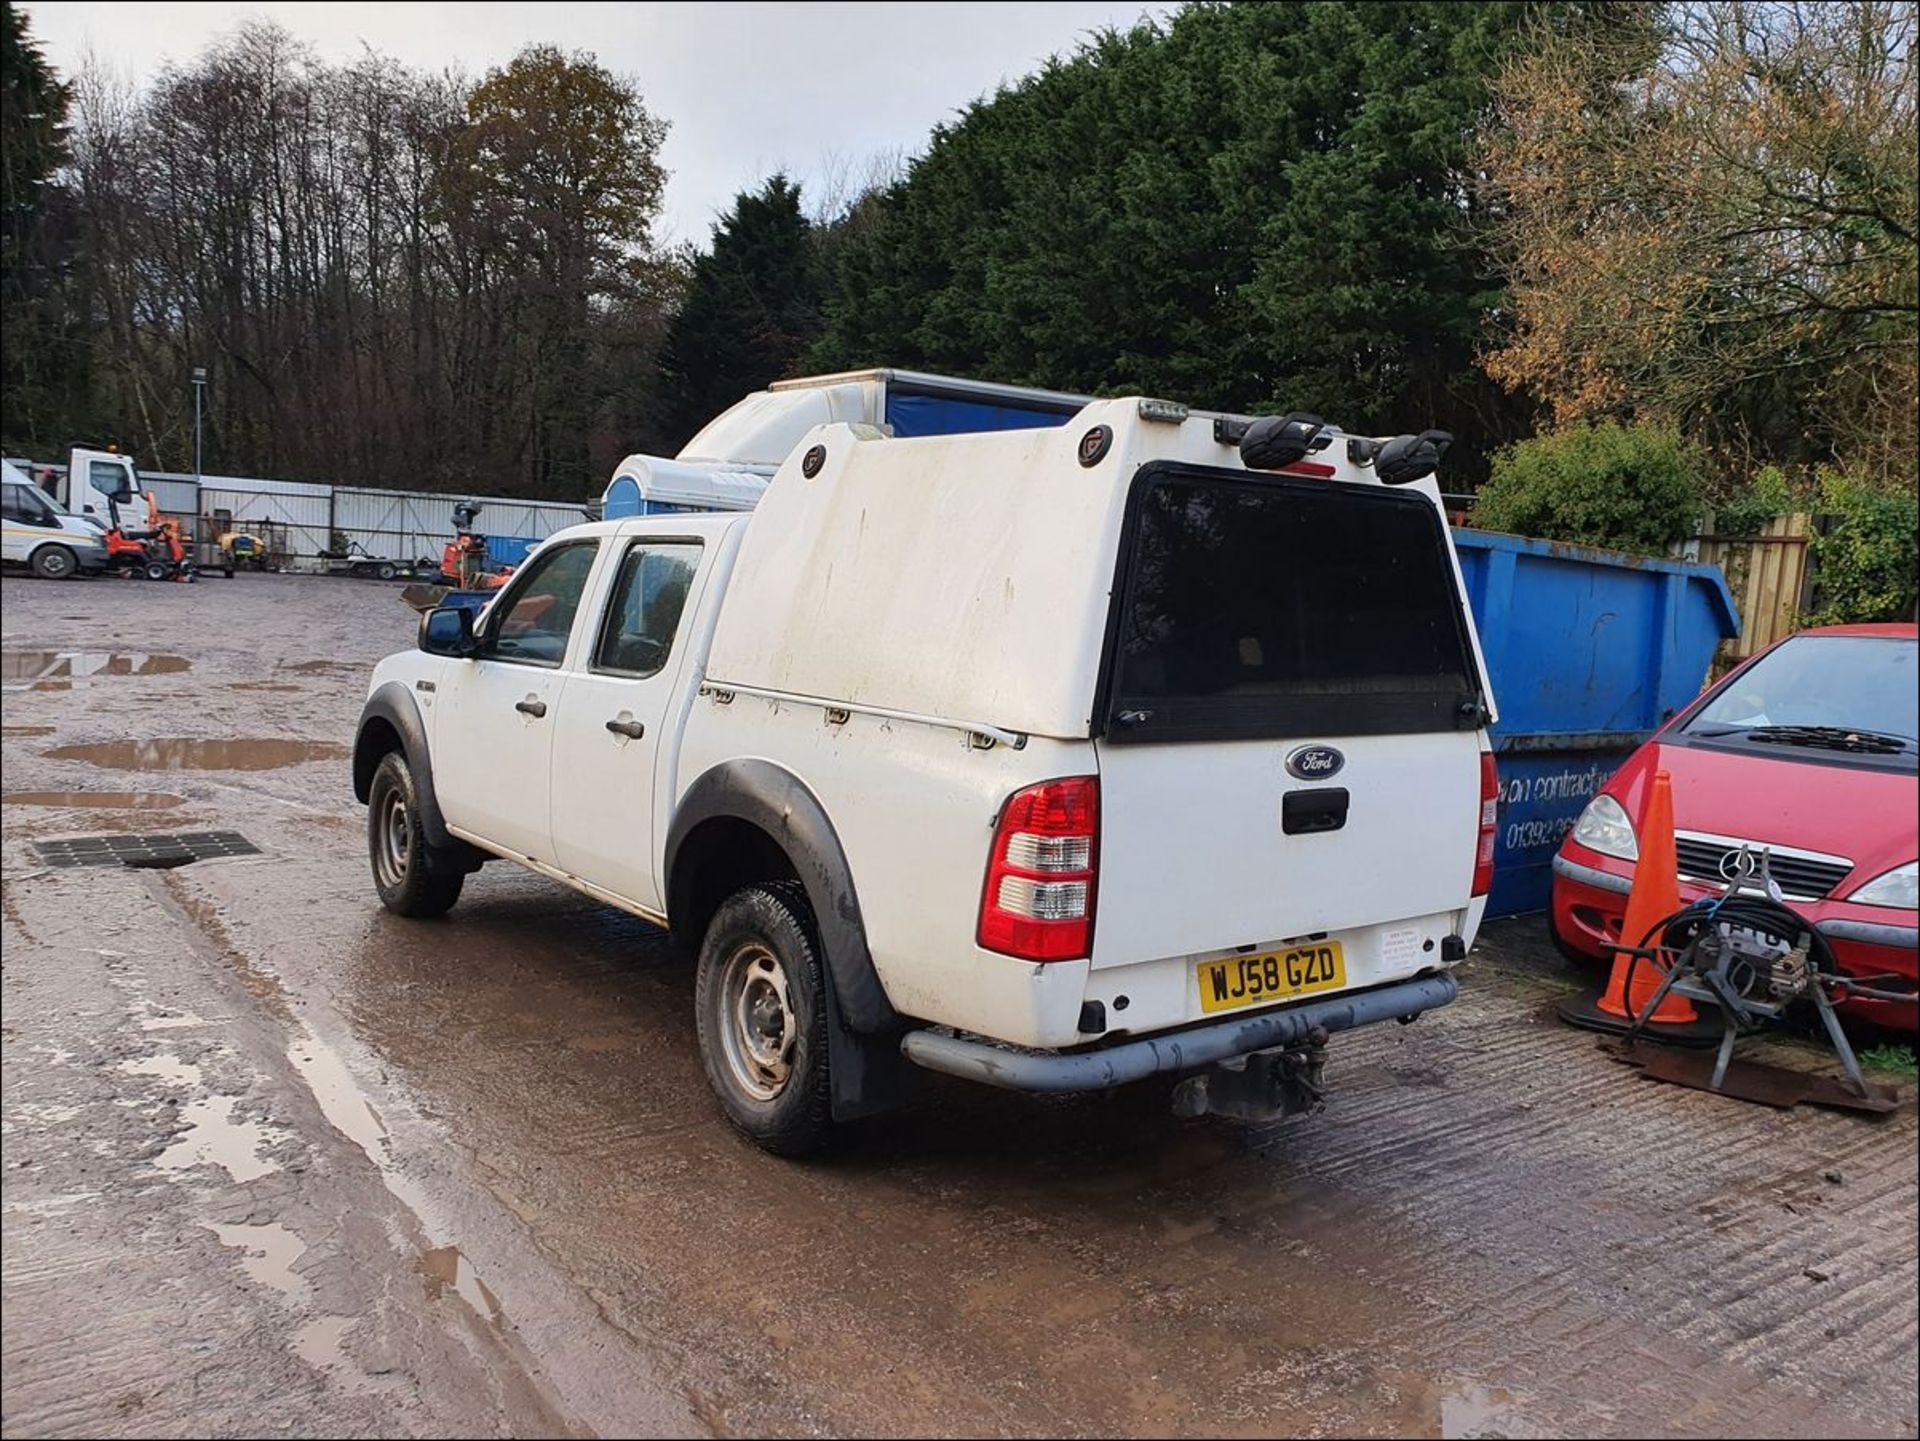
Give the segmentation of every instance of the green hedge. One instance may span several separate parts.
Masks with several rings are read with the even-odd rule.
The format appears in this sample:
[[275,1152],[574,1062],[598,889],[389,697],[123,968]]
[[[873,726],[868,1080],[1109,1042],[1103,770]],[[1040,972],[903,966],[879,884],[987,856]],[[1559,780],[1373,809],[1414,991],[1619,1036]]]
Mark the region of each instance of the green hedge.
[[1610,421],[1584,423],[1518,443],[1494,456],[1491,479],[1480,489],[1471,519],[1480,528],[1658,555],[1695,533],[1706,510],[1703,481],[1706,468],[1702,452],[1673,428],[1645,423],[1625,425]]
[[1828,522],[1812,540],[1816,607],[1807,619],[1818,624],[1913,620],[1920,597],[1920,552],[1915,533],[1920,527],[1920,504],[1912,491],[1894,491],[1828,470],[1819,476],[1819,508]]

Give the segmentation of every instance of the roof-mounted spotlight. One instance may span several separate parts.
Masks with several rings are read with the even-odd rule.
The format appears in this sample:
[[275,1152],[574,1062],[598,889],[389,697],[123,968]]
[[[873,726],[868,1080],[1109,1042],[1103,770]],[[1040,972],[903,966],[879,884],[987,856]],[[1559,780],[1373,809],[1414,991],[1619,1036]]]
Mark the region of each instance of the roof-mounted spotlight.
[[[1449,432],[1431,428],[1416,435],[1397,436],[1379,445],[1371,457],[1376,475],[1384,483],[1391,485],[1407,484],[1433,474],[1438,468],[1453,438]],[[1351,454],[1350,458],[1359,463],[1366,463],[1359,456]]]
[[1263,417],[1252,421],[1240,439],[1239,448],[1242,461],[1249,469],[1274,470],[1294,464],[1310,452],[1325,448],[1332,438],[1332,432],[1316,415],[1294,413],[1281,417]]

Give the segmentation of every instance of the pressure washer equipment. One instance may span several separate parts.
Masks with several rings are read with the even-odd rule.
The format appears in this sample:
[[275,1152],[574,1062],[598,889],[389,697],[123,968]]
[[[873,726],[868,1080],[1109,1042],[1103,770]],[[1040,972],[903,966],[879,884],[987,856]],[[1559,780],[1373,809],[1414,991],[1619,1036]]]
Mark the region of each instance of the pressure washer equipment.
[[1787,905],[1771,874],[1769,853],[1744,847],[1734,857],[1732,878],[1719,896],[1701,898],[1670,914],[1650,931],[1642,947],[1626,948],[1632,967],[1645,963],[1663,972],[1661,981],[1626,1032],[1623,1045],[1630,1048],[1669,992],[1719,1007],[1726,1022],[1708,1089],[1722,1090],[1738,1036],[1780,1021],[1797,1007],[1813,1006],[1844,1071],[1846,1088],[1863,1099],[1870,1095],[1857,1058],[1834,1010],[1834,1002],[1852,997],[1905,1001],[1911,994],[1878,988],[1878,983],[1897,981],[1895,974],[1855,977],[1842,974],[1829,942],[1811,922]]

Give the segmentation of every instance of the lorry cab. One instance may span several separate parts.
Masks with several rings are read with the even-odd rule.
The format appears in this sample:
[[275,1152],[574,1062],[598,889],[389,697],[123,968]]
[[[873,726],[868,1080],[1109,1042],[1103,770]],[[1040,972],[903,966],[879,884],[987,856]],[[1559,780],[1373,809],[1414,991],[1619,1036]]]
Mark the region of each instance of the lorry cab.
[[43,578],[60,579],[104,568],[107,558],[101,525],[72,515],[13,464],[4,462],[4,482],[0,489],[0,558],[9,564],[27,566]]
[[57,480],[54,496],[71,515],[97,522],[104,529],[119,525],[118,507],[129,503],[138,491],[137,474],[132,458],[116,450],[75,447],[70,450],[66,474]]

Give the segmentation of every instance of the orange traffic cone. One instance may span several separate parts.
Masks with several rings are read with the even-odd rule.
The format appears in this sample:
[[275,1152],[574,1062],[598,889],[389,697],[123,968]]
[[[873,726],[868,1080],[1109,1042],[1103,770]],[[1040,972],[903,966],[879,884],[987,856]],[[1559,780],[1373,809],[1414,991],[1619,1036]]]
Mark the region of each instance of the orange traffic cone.
[[[1658,770],[1652,777],[1637,826],[1639,853],[1620,938],[1620,945],[1643,948],[1660,943],[1656,928],[1680,908],[1671,782],[1668,772]],[[1560,1004],[1560,1015],[1572,1025],[1624,1033],[1641,1013],[1667,974],[1664,967],[1645,957],[1636,958],[1625,950],[1616,951],[1608,984],[1600,997],[1583,996]],[[1723,1028],[1718,1013],[1703,1019],[1688,1000],[1669,991],[1641,1031],[1650,1037],[1687,1043],[1712,1043]]]
[[[1653,929],[1680,909],[1670,776],[1663,770],[1653,775],[1638,826],[1639,857],[1622,927],[1621,944],[1645,948],[1660,942]],[[1602,1012],[1630,1021],[1640,1014],[1665,976],[1665,968],[1643,957],[1636,966],[1630,953],[1616,952],[1608,986],[1598,1005]],[[1687,1024],[1698,1020],[1696,1010],[1685,998],[1668,993],[1650,1019],[1650,1024]]]

